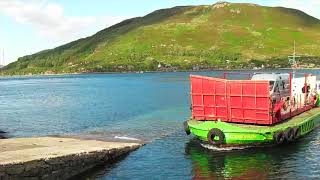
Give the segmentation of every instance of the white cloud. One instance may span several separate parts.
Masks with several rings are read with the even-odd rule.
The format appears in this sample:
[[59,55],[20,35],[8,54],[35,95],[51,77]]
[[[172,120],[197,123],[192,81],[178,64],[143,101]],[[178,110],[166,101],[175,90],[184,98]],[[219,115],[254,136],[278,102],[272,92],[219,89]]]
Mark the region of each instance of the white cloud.
[[108,16],[104,17],[86,16],[69,16],[65,15],[63,7],[61,5],[53,3],[48,3],[47,1],[39,0],[22,1],[20,0],[0,0],[0,11],[6,15],[14,18],[17,22],[21,24],[30,25],[41,35],[47,38],[59,41],[61,40],[66,41],[74,40],[83,36],[87,36],[86,31],[93,26],[101,29],[119,22],[125,19],[127,17],[118,17]]
[[306,13],[319,19],[320,19],[320,0],[281,0],[275,4],[285,7],[288,7],[298,9],[305,12]]

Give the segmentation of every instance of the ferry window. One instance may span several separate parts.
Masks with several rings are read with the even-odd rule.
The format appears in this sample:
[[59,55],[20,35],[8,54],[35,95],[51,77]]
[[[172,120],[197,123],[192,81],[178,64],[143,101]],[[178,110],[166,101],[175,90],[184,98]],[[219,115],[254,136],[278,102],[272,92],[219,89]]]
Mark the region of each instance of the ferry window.
[[[307,93],[310,93],[310,86],[309,84],[306,88],[307,89]],[[302,93],[305,93],[305,88],[304,86],[302,89]]]
[[269,81],[269,86],[270,92],[272,90],[274,85],[274,81]]
[[275,85],[274,89],[274,92],[280,93],[279,82],[275,82],[274,87]]
[[285,81],[282,81],[282,89],[285,89]]

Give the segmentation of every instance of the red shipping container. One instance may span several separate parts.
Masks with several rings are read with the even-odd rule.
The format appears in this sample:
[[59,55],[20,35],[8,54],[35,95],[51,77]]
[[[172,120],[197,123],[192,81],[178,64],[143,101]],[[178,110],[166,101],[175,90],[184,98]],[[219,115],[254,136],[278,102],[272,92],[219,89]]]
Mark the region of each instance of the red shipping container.
[[191,75],[191,86],[192,108],[192,118],[198,120],[211,120],[215,121],[220,120],[225,122],[229,122],[249,124],[253,124],[270,125],[275,123],[272,116],[269,87],[269,81],[261,80],[230,80],[208,77]]

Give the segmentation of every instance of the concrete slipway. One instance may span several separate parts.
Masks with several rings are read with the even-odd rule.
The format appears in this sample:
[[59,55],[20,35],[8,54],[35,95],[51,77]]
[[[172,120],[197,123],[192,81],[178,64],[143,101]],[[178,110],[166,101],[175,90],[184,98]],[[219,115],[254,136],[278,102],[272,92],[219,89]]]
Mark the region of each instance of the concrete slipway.
[[115,142],[108,142],[92,140],[83,140],[70,138],[50,137],[39,137],[35,138],[26,138],[8,139],[0,140],[0,180],[13,179],[67,179],[84,172],[99,165],[109,163],[119,157],[137,149],[143,145],[139,143]]

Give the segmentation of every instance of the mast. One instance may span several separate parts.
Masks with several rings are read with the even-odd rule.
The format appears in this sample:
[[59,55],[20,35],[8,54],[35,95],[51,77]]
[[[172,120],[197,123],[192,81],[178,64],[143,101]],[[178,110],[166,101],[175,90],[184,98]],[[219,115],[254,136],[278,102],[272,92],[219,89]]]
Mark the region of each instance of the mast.
[[292,72],[294,76],[294,72],[295,74],[297,67],[298,69],[298,63],[296,59],[297,58],[301,56],[297,56],[296,53],[296,41],[294,41],[294,45],[293,54],[294,55],[288,56],[289,63],[291,66]]

